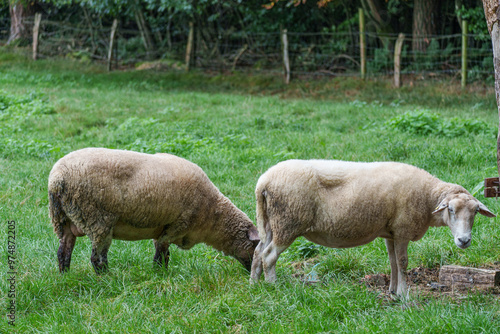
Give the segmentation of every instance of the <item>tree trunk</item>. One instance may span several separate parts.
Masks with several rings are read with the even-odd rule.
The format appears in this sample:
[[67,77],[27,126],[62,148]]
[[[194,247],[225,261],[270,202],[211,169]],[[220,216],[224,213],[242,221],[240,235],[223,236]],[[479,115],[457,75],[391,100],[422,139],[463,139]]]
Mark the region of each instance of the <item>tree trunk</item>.
[[463,0],[455,0],[454,6],[455,8],[456,17],[459,25],[460,25],[460,29],[462,29],[462,18],[458,13],[458,11],[462,8],[463,4]]
[[[500,119],[500,5],[498,0],[482,0],[486,19],[489,32],[491,36],[493,49],[493,57],[495,76],[495,87],[497,104],[498,108],[499,117]],[[497,141],[497,166],[500,175],[500,126],[499,129],[499,135]]]
[[140,2],[136,0],[134,13],[135,15],[136,22],[139,28],[143,40],[147,55],[147,58],[151,58],[155,50],[155,44],[151,33],[146,21]]
[[9,4],[9,9],[11,20],[10,34],[8,39],[7,44],[12,44],[10,43],[16,42],[20,44],[28,44],[30,40],[31,35],[31,31],[30,27],[27,27],[26,22],[27,17],[34,15],[34,7],[32,2],[26,1],[20,1],[14,2],[10,1]]
[[412,33],[413,37],[412,48],[413,51],[418,51],[425,52],[427,48],[430,43],[431,36],[435,34],[436,28],[435,24],[436,8],[436,2],[433,0],[414,0],[413,21],[413,29]]
[[382,5],[380,4],[380,0],[362,0],[361,2],[364,12],[367,17],[369,22],[366,23],[367,28],[374,27],[378,35],[381,42],[386,49],[391,50],[392,48],[392,40],[387,36],[393,33],[391,25],[390,15],[388,11],[383,9]]

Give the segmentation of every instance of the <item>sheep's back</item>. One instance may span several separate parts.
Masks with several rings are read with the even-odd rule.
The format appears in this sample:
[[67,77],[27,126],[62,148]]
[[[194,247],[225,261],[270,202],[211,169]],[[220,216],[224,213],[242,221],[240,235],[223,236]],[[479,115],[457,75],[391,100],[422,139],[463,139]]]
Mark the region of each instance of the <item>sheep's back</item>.
[[[281,203],[288,203],[289,210],[287,220],[292,221],[302,220],[301,234],[318,235],[328,235],[339,243],[348,242],[341,247],[350,247],[349,240],[355,240],[361,244],[368,242],[378,236],[393,237],[395,233],[411,233],[413,221],[422,222],[422,227],[416,230],[426,229],[425,225],[430,214],[428,199],[429,190],[438,180],[425,171],[410,165],[390,162],[363,163],[328,160],[290,160],[278,164],[265,173],[262,180],[271,195],[270,201],[277,197]],[[328,240],[312,240],[322,244],[328,244]],[[307,227],[307,232],[302,231]]]
[[159,154],[153,155],[127,151],[93,148],[76,151],[64,157],[54,166],[51,176],[63,179],[66,196],[71,197],[71,202],[77,205],[81,210],[98,208],[133,226],[152,227],[165,224],[193,214],[203,209],[203,203],[218,198],[219,192],[206,175],[198,166],[184,159],[168,154]]

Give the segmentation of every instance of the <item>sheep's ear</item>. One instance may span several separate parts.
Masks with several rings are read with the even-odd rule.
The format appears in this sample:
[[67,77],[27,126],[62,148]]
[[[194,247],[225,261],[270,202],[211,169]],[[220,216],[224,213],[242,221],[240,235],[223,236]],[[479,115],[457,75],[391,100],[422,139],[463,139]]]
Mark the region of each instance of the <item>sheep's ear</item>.
[[483,215],[491,218],[496,217],[496,215],[491,212],[485,205],[480,202],[479,203],[478,212]]
[[257,228],[255,226],[251,226],[248,231],[247,233],[249,240],[254,242],[255,243],[261,242],[260,241],[260,239]]
[[434,214],[438,213],[442,211],[448,207],[448,205],[447,201],[443,200],[436,208],[432,213],[433,214]]

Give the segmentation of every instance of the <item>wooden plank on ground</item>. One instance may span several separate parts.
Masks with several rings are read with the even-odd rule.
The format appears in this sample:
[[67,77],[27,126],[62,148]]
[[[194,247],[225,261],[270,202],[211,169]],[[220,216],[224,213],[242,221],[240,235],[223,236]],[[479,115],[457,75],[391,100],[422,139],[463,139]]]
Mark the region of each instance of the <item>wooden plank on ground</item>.
[[448,265],[441,267],[439,274],[440,283],[450,286],[461,287],[491,288],[496,286],[500,286],[500,270],[465,267],[453,265]]

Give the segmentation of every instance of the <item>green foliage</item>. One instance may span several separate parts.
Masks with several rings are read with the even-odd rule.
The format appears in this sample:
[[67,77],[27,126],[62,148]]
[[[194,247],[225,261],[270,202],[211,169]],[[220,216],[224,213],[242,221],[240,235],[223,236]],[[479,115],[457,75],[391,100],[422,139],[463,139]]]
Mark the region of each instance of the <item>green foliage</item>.
[[448,137],[455,137],[473,134],[474,135],[482,134],[487,135],[491,138],[495,136],[495,129],[485,122],[480,120],[455,118],[445,119],[436,113],[432,113],[426,110],[422,110],[405,113],[392,118],[384,123],[386,127],[413,134],[424,136],[434,135]]
[[286,252],[289,253],[292,258],[299,260],[307,259],[312,258],[320,254],[320,252],[325,249],[321,246],[307,240],[303,238],[300,238],[289,247]]
[[33,92],[26,95],[20,96],[15,96],[11,95],[4,91],[0,90],[0,114],[2,118],[6,118],[16,116],[24,116],[28,117],[38,115],[50,114],[54,113],[54,108],[47,103],[41,96]]
[[490,37],[488,31],[484,10],[481,6],[475,7],[467,7],[463,6],[456,11],[457,16],[464,20],[468,21],[468,28],[469,34],[473,34],[478,35],[477,39],[482,40],[488,40]]
[[[456,47],[451,43],[446,43],[445,45],[441,45],[437,39],[433,38],[430,42],[426,50],[423,52],[418,51],[413,53],[413,58],[409,66],[403,69],[403,71],[436,71],[436,63],[442,63],[452,58],[452,56],[456,50]],[[403,56],[410,52],[405,49]]]
[[367,62],[368,71],[372,73],[379,73],[385,71],[389,69],[393,66],[393,51],[386,48],[377,48],[374,52],[374,59]]
[[41,140],[29,133],[33,122],[40,122],[54,114],[55,110],[41,95],[33,92],[28,94],[18,96],[10,94],[5,91],[0,90],[0,125],[2,129],[0,136],[0,157],[8,157],[14,155],[25,155],[37,157],[47,157],[53,154],[57,154],[61,150],[59,146],[54,146],[46,140]]

